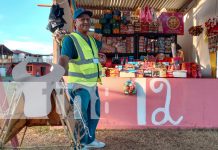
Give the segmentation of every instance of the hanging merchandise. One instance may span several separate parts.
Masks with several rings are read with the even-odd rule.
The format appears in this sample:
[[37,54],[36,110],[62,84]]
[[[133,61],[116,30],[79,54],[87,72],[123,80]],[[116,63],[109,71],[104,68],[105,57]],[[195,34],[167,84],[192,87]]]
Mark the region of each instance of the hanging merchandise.
[[102,16],[99,20],[100,25],[101,24],[103,24],[107,23],[107,19],[103,17]]
[[218,33],[218,17],[214,17],[216,18],[209,18],[209,19],[206,23],[205,21],[205,26],[207,30],[206,33],[207,36],[217,35]]
[[183,14],[178,12],[174,13],[175,12],[171,13],[167,12],[163,12],[160,16],[159,18],[161,23],[162,23],[163,33],[172,33],[180,35],[184,35],[184,29]]
[[117,20],[115,21],[120,21],[121,19],[121,12],[118,10],[114,10],[113,13],[113,19]]
[[105,24],[103,28],[103,34],[111,34],[111,25],[109,24]]
[[203,31],[204,30],[202,26],[201,25],[199,26],[194,26],[190,28],[189,27],[189,31],[188,29],[190,35],[195,36],[199,36]]
[[95,32],[96,33],[102,33],[102,25],[103,24],[97,23],[94,24]]
[[118,22],[114,22],[116,23],[113,23],[113,34],[119,34],[120,32],[120,24]]
[[106,10],[104,16],[105,19],[112,19],[113,18],[112,11],[110,10]]
[[209,52],[216,52],[218,49],[218,35],[212,35],[214,36],[209,36],[208,39],[208,44]]
[[158,32],[159,27],[159,23],[156,21],[149,23],[149,32],[156,33]]
[[129,11],[124,11],[122,14],[121,20],[122,24],[127,25],[129,22],[130,24],[131,18],[130,16],[131,16]]
[[63,18],[64,12],[63,8],[59,8],[61,7],[57,4],[58,5],[52,5],[50,12],[49,18],[49,22],[47,26],[47,29],[51,31],[53,33],[56,31],[54,30],[61,29],[64,25],[64,23],[66,23],[64,19]]
[[140,22],[147,23],[149,23],[153,21],[152,13],[151,12],[151,8],[147,6],[146,7],[141,9],[140,12]]

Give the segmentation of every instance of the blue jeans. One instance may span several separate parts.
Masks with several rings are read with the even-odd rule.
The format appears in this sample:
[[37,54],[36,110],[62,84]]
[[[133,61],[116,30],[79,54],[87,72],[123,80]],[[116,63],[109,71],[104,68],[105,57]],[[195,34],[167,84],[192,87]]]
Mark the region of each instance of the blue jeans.
[[[80,96],[81,100],[81,109],[80,107],[85,123],[89,129],[90,137],[89,136],[88,134],[83,137],[80,142],[84,144],[88,144],[94,141],[95,139],[95,134],[97,125],[99,121],[100,115],[100,100],[98,90],[98,88],[97,87],[95,91],[96,93],[97,99],[96,101],[91,103],[91,100],[90,94],[88,90],[83,88],[80,88],[76,90],[69,89],[69,93],[71,97],[70,101],[73,106],[74,99],[76,96]],[[94,110],[94,120],[93,117],[93,112]]]

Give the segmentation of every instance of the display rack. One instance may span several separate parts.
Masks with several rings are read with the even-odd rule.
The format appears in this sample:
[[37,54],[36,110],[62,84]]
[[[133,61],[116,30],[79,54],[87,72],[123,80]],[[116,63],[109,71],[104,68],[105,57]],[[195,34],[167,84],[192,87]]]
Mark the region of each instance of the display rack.
[[[158,53],[152,52],[148,54],[147,52],[139,52],[139,37],[142,36],[148,38],[156,39],[160,37],[164,37],[165,38],[170,37],[174,37],[175,41],[176,44],[177,42],[177,35],[175,34],[158,33],[135,33],[133,34],[103,34],[103,37],[124,37],[122,38],[129,37],[134,37],[134,53],[119,53],[119,57],[134,56],[135,59],[139,59],[141,55],[154,55],[154,56]],[[107,57],[113,57],[114,55],[114,53],[105,53]]]

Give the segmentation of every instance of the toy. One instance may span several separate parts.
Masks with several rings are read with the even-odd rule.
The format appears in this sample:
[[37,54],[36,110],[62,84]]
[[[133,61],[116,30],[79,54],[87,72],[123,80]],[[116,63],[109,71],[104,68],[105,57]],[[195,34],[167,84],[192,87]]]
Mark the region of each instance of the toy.
[[134,81],[130,80],[129,80],[125,82],[124,85],[124,93],[127,95],[132,95],[136,94],[136,85]]

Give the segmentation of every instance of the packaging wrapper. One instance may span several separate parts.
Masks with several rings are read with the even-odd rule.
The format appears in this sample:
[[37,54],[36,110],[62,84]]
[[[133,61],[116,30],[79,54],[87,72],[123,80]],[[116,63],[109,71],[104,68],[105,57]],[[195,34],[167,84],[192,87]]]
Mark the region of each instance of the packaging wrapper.
[[156,77],[154,78],[159,77],[160,77],[160,70],[159,69],[155,69],[153,70],[152,71],[152,77]]
[[164,78],[167,77],[167,69],[165,68],[161,68],[160,71],[160,76],[158,76]]
[[152,77],[152,70],[144,70],[144,77]]
[[173,77],[180,78],[187,78],[187,71],[185,70],[176,70],[174,71],[173,72]]
[[108,68],[106,71],[106,77],[119,77],[119,69],[115,68]]

